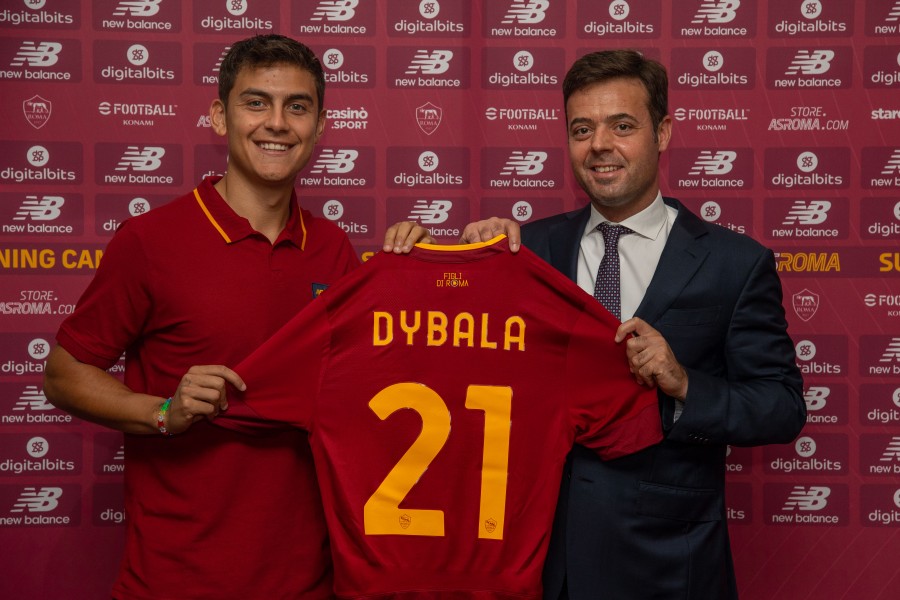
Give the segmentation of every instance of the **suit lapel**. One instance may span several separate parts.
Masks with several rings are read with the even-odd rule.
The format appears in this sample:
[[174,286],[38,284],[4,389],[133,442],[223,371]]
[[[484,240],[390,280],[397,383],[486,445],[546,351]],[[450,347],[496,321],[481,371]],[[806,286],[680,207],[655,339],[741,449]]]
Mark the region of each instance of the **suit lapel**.
[[590,217],[590,203],[579,211],[573,211],[567,214],[568,218],[553,226],[549,232],[549,240],[550,264],[563,273],[573,281],[577,281],[577,260],[580,248],[580,242],[585,227]]
[[673,199],[665,198],[666,203],[678,209],[678,215],[675,221],[657,267],[642,301],[635,315],[652,324],[667,310],[700,267],[709,253],[707,245],[703,242],[706,232],[704,225],[696,216]]

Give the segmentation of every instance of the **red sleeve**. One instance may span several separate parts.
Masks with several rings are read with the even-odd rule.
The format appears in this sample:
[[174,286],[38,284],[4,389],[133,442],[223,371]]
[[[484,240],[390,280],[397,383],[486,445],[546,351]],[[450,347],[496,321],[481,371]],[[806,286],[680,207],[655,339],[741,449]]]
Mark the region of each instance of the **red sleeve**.
[[568,350],[566,380],[569,384],[569,401],[576,430],[576,442],[592,449],[605,461],[639,451],[662,440],[662,429],[656,390],[640,386],[634,380],[628,367],[624,342],[617,345],[613,339],[619,322],[598,304],[588,302],[575,325]]
[[142,243],[134,228],[126,220],[108,245],[93,279],[79,300],[73,313],[63,322],[57,335],[58,344],[81,362],[105,369],[115,364],[122,354],[141,334],[151,309],[148,266]]
[[316,298],[264,343],[234,368],[246,383],[246,392],[229,392],[229,410],[220,416],[226,419],[225,427],[247,431],[270,429],[273,423],[286,424],[310,431],[320,378],[330,344],[330,328],[326,298]]

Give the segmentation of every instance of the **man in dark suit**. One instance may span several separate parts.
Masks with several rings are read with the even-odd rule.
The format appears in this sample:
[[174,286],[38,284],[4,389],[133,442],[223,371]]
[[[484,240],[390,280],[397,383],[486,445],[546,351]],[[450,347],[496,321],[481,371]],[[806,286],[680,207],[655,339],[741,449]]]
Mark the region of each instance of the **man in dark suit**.
[[[676,200],[660,196],[658,160],[671,139],[672,121],[667,112],[667,77],[664,67],[636,52],[617,50],[592,53],[574,62],[563,83],[570,158],[575,177],[592,201],[588,207],[528,224],[521,230],[521,242],[597,297],[613,294],[604,304],[624,321],[616,333],[638,382],[657,388],[665,438],[660,444],[626,458],[605,462],[577,445],[567,460],[544,576],[545,598],[632,600],[636,599],[729,600],[737,597],[724,505],[726,447],[790,442],[806,422],[801,380],[781,303],[782,292],[772,252],[750,238],[700,220]],[[467,226],[463,242],[483,241],[498,233],[507,233],[513,246],[520,240],[517,226],[509,220],[492,219]],[[610,248],[603,223],[624,226]],[[618,275],[610,279],[608,265],[618,254]]]

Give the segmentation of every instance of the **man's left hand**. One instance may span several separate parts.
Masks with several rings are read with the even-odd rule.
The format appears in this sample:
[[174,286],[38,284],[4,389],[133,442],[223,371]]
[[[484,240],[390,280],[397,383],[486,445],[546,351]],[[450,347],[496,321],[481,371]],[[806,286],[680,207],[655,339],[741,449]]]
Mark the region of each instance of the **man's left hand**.
[[649,387],[657,387],[664,393],[680,401],[685,401],[688,387],[688,374],[675,357],[669,345],[661,333],[640,318],[634,317],[622,323],[617,330],[615,338],[616,343],[626,340],[626,354],[630,370],[639,384]]

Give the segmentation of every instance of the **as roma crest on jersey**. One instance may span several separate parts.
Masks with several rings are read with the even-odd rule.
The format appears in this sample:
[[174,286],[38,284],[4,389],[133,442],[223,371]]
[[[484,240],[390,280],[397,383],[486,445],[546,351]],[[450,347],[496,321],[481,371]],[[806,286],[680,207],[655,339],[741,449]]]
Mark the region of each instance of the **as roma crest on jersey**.
[[26,119],[35,129],[39,129],[45,125],[49,120],[52,108],[52,103],[48,100],[38,95],[36,95],[23,102],[23,111]]
[[805,288],[792,296],[792,302],[795,313],[805,322],[810,320],[816,312],[819,306],[819,295]]
[[442,109],[428,101],[427,103],[416,108],[416,120],[421,130],[426,134],[431,135],[437,129],[441,122],[442,116]]

